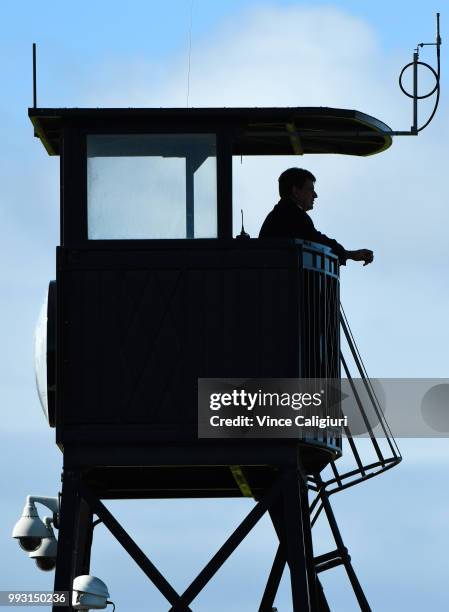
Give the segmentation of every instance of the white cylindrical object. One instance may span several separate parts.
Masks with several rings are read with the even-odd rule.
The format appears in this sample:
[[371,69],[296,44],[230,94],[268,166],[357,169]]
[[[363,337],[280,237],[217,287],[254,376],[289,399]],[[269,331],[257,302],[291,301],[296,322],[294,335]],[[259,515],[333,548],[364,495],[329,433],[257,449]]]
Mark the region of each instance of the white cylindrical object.
[[102,609],[106,608],[109,595],[107,587],[103,581],[96,577],[89,575],[81,575],[74,579],[73,584],[72,607],[77,610]]

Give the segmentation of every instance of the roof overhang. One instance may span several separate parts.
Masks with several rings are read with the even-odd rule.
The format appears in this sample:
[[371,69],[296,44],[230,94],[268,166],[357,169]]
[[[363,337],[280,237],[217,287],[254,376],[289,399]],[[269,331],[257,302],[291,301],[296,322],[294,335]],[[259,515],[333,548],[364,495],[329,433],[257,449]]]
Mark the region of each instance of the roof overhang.
[[234,155],[269,155],[340,154],[366,156],[382,152],[392,145],[392,130],[384,123],[373,117],[355,110],[320,107],[290,107],[286,108],[98,108],[67,108],[57,109],[29,108],[29,114],[36,133],[50,155],[60,155],[63,131],[66,126],[89,132],[104,133],[148,132],[173,133],[178,130],[184,132],[225,132],[232,135]]

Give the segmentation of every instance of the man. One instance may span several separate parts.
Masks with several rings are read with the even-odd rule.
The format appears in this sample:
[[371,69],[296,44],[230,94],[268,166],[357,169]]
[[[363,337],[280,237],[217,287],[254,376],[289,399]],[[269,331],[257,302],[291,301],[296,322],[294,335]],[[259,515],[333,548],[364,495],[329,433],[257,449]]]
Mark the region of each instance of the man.
[[267,216],[260,231],[259,238],[297,238],[319,243],[330,247],[338,257],[341,264],[345,264],[348,259],[356,261],[364,261],[364,265],[370,264],[373,260],[373,252],[368,249],[363,249],[348,251],[335,240],[328,237],[315,229],[312,219],[307,213],[313,209],[314,200],[318,197],[314,187],[316,180],[312,173],[307,170],[299,168],[289,168],[279,176],[279,191],[281,198],[279,202]]

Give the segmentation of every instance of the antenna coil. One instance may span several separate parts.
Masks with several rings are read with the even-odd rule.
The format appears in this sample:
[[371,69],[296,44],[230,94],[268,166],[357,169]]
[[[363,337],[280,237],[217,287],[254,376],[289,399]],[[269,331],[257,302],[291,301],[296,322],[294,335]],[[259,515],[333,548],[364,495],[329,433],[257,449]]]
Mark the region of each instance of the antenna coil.
[[[413,124],[409,133],[413,135],[417,135],[421,131],[430,124],[438,108],[440,95],[440,47],[442,43],[440,32],[440,14],[437,13],[436,18],[437,24],[436,39],[434,43],[419,43],[413,54],[413,60],[404,66],[401,71],[399,77],[399,86],[401,90],[405,95],[413,100]],[[431,71],[435,79],[435,86],[428,92],[421,95],[418,94],[418,66],[420,65]],[[431,97],[436,93],[435,105],[427,121],[418,128],[418,101]],[[425,62],[419,61],[419,47],[423,48],[425,46],[436,46],[436,54],[437,66],[436,71],[432,66]],[[406,70],[411,67],[413,68],[413,93],[409,93],[405,88],[403,84],[403,77]]]
[[[435,93],[439,87],[439,82],[440,80],[438,75],[434,68],[427,63],[420,61],[415,62],[410,62],[404,66],[401,72],[398,80],[401,91],[408,97],[414,99],[424,99],[429,97]],[[417,95],[411,94],[406,91],[402,83],[403,76],[405,71],[410,67],[414,66],[416,65],[421,65],[427,68],[432,72],[434,76],[436,81],[435,85],[431,91],[426,94],[421,95]]]

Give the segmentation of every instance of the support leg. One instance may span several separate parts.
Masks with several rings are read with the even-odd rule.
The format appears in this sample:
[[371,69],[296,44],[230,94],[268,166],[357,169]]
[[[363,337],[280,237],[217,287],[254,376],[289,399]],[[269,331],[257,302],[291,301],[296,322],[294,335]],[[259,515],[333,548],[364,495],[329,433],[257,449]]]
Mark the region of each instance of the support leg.
[[85,500],[81,498],[79,501],[79,508],[76,527],[77,541],[77,545],[74,556],[74,577],[81,575],[89,574],[91,551],[93,535],[93,519],[91,510]]
[[316,578],[314,566],[310,521],[308,514],[308,505],[307,490],[304,483],[297,473],[293,472],[284,491],[284,516],[287,539],[287,557],[290,569],[294,612],[317,612],[316,597]]
[[53,606],[52,612],[67,612],[73,609],[71,605],[71,592],[74,575],[75,565],[75,555],[80,502],[75,475],[69,471],[63,471],[63,477],[61,503],[59,532],[58,537],[57,560],[55,575],[54,590],[69,592],[70,603],[69,607]]
[[314,566],[310,521],[308,509],[307,489],[295,469],[286,480],[283,490],[281,502],[272,507],[270,514],[282,548],[285,552],[286,558],[290,568],[293,608],[294,612],[318,612],[316,593],[316,578]]

